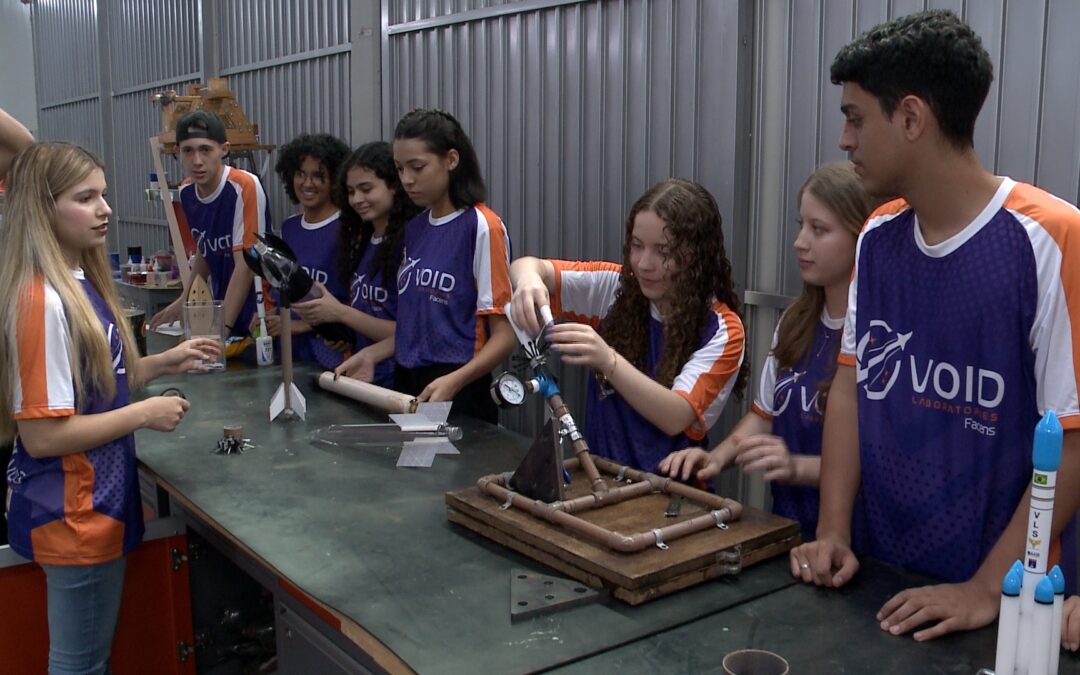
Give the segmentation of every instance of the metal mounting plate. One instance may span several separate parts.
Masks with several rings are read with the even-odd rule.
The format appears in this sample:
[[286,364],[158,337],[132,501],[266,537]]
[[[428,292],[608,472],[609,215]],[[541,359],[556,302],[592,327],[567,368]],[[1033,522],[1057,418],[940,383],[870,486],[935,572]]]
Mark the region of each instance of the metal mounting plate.
[[599,592],[574,580],[541,574],[520,568],[512,568],[511,573],[510,596],[510,606],[511,622],[515,622],[541,614],[553,612],[598,600],[601,596]]

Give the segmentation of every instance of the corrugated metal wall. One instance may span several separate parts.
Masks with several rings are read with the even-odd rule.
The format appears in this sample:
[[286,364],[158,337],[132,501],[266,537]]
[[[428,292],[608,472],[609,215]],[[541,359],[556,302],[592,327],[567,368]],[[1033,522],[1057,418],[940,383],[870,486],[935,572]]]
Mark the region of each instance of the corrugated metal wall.
[[[516,255],[620,260],[626,214],[632,202],[654,182],[673,175],[694,178],[715,193],[725,219],[725,237],[732,252],[733,232],[747,229],[736,215],[736,159],[739,45],[739,2],[731,1],[595,1],[509,3],[484,11],[484,3],[389,2],[389,16],[402,22],[389,24],[382,118],[389,138],[396,120],[413,107],[440,107],[459,118],[476,147],[489,189],[489,202],[507,224]],[[583,388],[578,378],[568,387],[571,405],[580,412]],[[536,418],[509,414],[503,419],[513,427],[532,427]]]
[[35,32],[34,57],[39,113],[39,135],[43,138],[76,142],[101,155],[103,150],[100,98],[100,83],[97,33],[98,29],[95,0],[60,0],[49,4],[35,3],[32,7],[32,24]]
[[[263,142],[280,146],[302,132],[327,132],[350,142],[349,83],[350,54],[348,4],[337,0],[231,0],[214,3],[218,34],[219,73],[226,77],[246,113],[258,124]],[[270,199],[276,228],[285,217],[295,212],[273,170],[273,155],[261,176]],[[266,153],[259,153],[258,162],[266,160]]]
[[[108,73],[112,111],[111,127],[112,137],[111,158],[106,159],[113,173],[111,191],[119,234],[118,248],[122,251],[133,245],[141,246],[146,255],[171,248],[161,202],[146,202],[144,190],[149,184],[149,175],[153,170],[148,139],[161,130],[160,107],[150,99],[151,95],[169,89],[181,91],[186,84],[200,80],[201,18],[199,3],[188,0],[113,0],[105,4],[109,23],[108,38],[110,69]],[[165,166],[172,179],[182,176],[179,162],[166,157]]]

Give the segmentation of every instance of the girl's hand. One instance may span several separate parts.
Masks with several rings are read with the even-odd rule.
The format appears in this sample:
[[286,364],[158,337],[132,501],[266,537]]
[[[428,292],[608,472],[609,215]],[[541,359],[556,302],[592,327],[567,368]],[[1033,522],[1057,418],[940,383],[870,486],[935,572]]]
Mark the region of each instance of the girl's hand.
[[518,279],[511,300],[511,318],[515,326],[535,337],[540,333],[542,326],[538,317],[539,308],[550,304],[549,292],[541,277],[536,274],[527,274]]
[[548,329],[546,337],[552,349],[558,353],[562,361],[572,364],[588,366],[606,375],[610,375],[613,368],[616,356],[614,351],[592,327],[586,324],[574,323],[556,324]]
[[375,366],[379,361],[373,358],[368,347],[361,350],[347,359],[334,370],[335,377],[344,376],[359,380],[365,382],[373,382]]
[[160,354],[158,358],[161,369],[161,374],[179,374],[192,371],[208,372],[206,362],[214,362],[220,357],[221,347],[218,341],[207,338],[192,338]]
[[780,437],[768,434],[757,434],[742,439],[737,445],[737,451],[735,462],[746,472],[763,472],[762,479],[769,481],[794,482],[796,476],[794,459],[784,441]]
[[687,481],[695,476],[703,481],[719,474],[723,468],[720,464],[710,453],[699,447],[691,447],[670,454],[661,461],[658,467],[661,473],[683,481]]
[[[276,313],[269,314],[265,317],[266,327],[266,335],[272,337],[277,337],[280,335],[281,327],[281,323],[280,316]],[[256,326],[258,324],[259,320],[257,316],[252,316]]]
[[141,427],[169,433],[174,430],[186,413],[190,406],[188,401],[177,396],[155,396],[135,404],[143,407],[146,419]]
[[464,385],[464,383],[460,383],[455,373],[450,373],[434,380],[429,384],[425,388],[417,398],[418,403],[427,401],[434,402],[451,401]]
[[148,327],[151,331],[163,324],[171,323],[182,319],[182,315],[183,297],[181,297],[171,303],[153,316],[148,323]]
[[321,297],[311,300],[294,304],[292,308],[301,319],[311,325],[317,325],[321,323],[331,322],[340,320],[341,310],[345,306],[331,294],[321,282],[315,282],[315,286],[321,293]]

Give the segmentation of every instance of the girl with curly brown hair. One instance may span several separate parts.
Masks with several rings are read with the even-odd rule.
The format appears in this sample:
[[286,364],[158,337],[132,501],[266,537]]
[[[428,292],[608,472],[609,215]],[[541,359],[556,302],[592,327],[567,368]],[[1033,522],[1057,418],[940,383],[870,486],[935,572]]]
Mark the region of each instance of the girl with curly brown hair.
[[515,324],[535,333],[541,330],[536,311],[549,303],[555,317],[571,321],[548,327],[546,337],[565,363],[589,366],[596,375],[589,380],[585,435],[592,452],[636,468],[653,471],[664,457],[704,438],[733,392],[740,396],[748,377],[744,358],[744,334],[730,266],[724,248],[719,209],[712,195],[698,183],[670,178],[653,186],[633,204],[627,219],[622,264],[521,258],[512,264],[510,272],[513,286],[512,315]]

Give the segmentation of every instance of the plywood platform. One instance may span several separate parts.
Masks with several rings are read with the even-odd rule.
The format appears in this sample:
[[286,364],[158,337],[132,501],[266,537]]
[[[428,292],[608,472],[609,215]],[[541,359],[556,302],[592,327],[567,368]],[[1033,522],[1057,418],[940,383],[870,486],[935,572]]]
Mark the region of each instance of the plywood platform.
[[[654,546],[635,554],[618,553],[515,508],[502,510],[497,500],[473,487],[446,493],[445,499],[450,520],[595,588],[607,588],[613,596],[634,606],[670,593],[785,553],[801,541],[797,522],[745,506],[740,520],[732,523],[727,530],[714,528],[669,542],[669,549],[662,550]],[[655,493],[576,515],[601,527],[628,534],[646,531],[703,514],[707,509],[688,500],[684,501],[678,517],[670,518],[664,516],[670,497]],[[568,491],[567,499],[587,494],[587,479],[578,471]],[[618,485],[609,476],[608,485]]]

